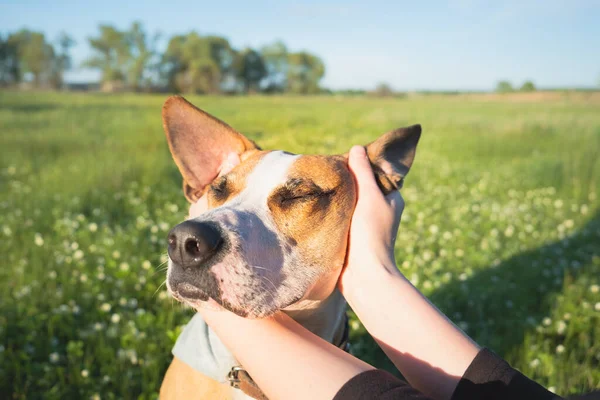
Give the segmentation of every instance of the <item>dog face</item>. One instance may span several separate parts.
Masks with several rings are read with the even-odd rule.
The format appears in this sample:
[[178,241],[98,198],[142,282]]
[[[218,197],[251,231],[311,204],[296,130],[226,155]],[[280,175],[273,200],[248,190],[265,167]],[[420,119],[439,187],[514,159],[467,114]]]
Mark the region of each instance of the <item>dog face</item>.
[[[327,156],[297,155],[281,151],[265,151],[224,123],[196,108],[181,97],[170,97],[163,106],[163,123],[172,154],[184,178],[184,194],[192,204],[206,200],[209,210],[176,226],[169,234],[167,286],[174,297],[196,307],[211,299],[238,315],[252,318],[268,316],[278,310],[292,307],[302,300],[323,300],[333,291],[344,263],[350,222],[356,199],[356,185],[348,168],[346,155]],[[421,130],[419,125],[388,133],[366,148],[379,185],[386,194],[399,188],[413,161]]]

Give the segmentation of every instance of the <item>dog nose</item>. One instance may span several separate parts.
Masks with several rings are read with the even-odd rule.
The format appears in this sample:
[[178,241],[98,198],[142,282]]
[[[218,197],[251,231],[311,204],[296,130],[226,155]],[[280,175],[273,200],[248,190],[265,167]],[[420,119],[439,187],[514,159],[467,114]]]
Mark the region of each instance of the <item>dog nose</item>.
[[216,254],[223,240],[218,230],[210,223],[188,220],[177,225],[168,233],[168,252],[169,256],[173,262],[185,268],[192,267],[199,267]]

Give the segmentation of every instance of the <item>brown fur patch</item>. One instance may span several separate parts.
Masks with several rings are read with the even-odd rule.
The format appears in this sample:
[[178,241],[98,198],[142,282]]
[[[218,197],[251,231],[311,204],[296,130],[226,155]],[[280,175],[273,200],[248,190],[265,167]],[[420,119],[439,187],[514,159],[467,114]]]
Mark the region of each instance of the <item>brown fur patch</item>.
[[219,207],[229,199],[239,194],[245,189],[248,176],[256,166],[263,156],[268,153],[267,151],[251,150],[243,154],[241,163],[234,168],[227,174],[216,179],[210,185],[206,187],[206,191],[208,203],[208,209]]
[[321,268],[321,272],[339,269],[343,266],[351,217],[356,199],[355,183],[344,158],[340,156],[301,156],[291,167],[288,173],[288,181],[293,183],[292,188],[281,188],[274,191],[267,202],[278,229],[288,238],[288,243],[298,243],[302,245],[297,250],[301,252],[306,266]]

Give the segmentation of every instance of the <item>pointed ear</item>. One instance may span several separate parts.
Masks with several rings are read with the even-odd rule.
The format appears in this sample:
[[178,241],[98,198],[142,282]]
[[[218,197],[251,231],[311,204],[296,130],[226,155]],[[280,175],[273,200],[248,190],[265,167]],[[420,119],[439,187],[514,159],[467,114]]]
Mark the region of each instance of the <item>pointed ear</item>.
[[406,128],[400,128],[385,134],[373,142],[366,146],[367,153],[373,168],[377,182],[382,191],[386,195],[402,187],[403,179],[409,171],[414,160],[417,144],[421,135],[421,125],[414,125]]
[[184,194],[190,202],[194,202],[201,197],[206,186],[210,184],[226,168],[231,169],[233,164],[238,164],[243,153],[250,150],[258,148],[253,142],[220,120],[197,108],[182,97],[178,96],[172,96],[167,99],[163,106],[162,113],[163,125],[171,153],[183,177]]

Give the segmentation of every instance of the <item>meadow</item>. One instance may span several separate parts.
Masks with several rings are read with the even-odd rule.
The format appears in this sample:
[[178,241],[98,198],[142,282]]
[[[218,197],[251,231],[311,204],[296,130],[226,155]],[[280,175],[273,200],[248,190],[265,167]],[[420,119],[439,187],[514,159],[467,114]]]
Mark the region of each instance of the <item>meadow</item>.
[[[302,153],[342,153],[355,144],[365,144],[393,128],[421,122],[423,134],[415,163],[402,191],[407,203],[396,246],[397,263],[401,271],[459,326],[482,345],[489,347],[529,376],[562,396],[600,388],[600,97],[594,94],[558,94],[550,96],[419,96],[396,99],[352,97],[190,97],[192,102],[231,124],[264,147]],[[3,257],[0,273],[0,397],[10,399],[154,399],[171,356],[170,352],[176,337],[193,312],[172,300],[163,288],[166,232],[186,216],[187,204],[181,192],[181,177],[170,157],[162,129],[160,113],[164,96],[0,92],[0,251]],[[352,353],[378,366],[393,370],[359,322],[351,317]]]

